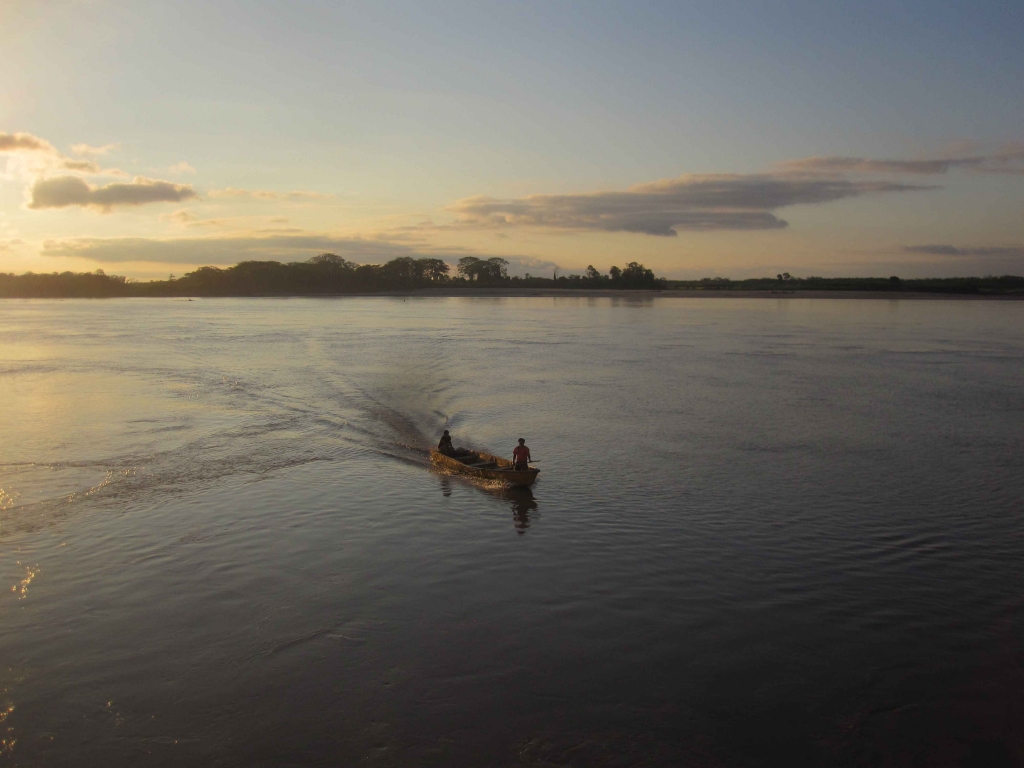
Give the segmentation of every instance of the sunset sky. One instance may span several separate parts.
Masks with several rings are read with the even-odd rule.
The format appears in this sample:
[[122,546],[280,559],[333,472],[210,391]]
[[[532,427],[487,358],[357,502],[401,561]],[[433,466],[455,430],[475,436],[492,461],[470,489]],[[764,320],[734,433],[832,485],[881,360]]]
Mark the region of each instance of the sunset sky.
[[620,2],[154,2],[0,0],[0,272],[104,271],[146,279],[250,259],[301,260],[328,250],[360,263],[377,263],[402,255],[506,257],[515,273],[545,274],[640,261],[664,276],[857,275],[942,276],[1024,273],[1024,3]]

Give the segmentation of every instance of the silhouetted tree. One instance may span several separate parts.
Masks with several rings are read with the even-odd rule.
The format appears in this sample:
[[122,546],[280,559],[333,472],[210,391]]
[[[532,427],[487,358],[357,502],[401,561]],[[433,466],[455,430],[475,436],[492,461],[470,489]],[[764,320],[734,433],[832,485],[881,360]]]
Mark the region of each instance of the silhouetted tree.
[[509,261],[499,257],[494,257],[484,260],[471,256],[460,258],[457,269],[459,273],[471,281],[493,283],[508,279],[507,268]]
[[467,256],[459,259],[457,266],[457,272],[469,280],[474,281],[478,279],[480,274],[480,267],[482,260],[477,257]]
[[506,259],[498,257],[492,257],[486,260],[486,267],[482,274],[486,274],[486,278],[488,282],[494,282],[508,279],[507,267],[509,263]]
[[323,253],[309,259],[308,263],[327,268],[341,270],[351,270],[355,268],[355,264],[336,254],[330,253]]
[[657,280],[654,275],[653,271],[636,262],[629,262],[621,274],[621,278],[622,286],[626,288],[654,288],[657,284]]
[[433,282],[448,280],[449,265],[441,259],[431,258],[423,258],[416,261],[420,268],[422,278]]

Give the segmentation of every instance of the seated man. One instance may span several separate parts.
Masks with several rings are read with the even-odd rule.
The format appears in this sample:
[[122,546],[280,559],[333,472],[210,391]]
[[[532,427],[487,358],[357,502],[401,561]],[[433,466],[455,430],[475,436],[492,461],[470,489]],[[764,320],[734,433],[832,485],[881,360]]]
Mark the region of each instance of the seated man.
[[528,462],[531,460],[530,450],[525,444],[525,439],[519,437],[518,444],[513,451],[513,462],[515,471],[521,471],[529,468]]
[[455,456],[455,451],[449,431],[450,430],[445,429],[438,445],[437,450],[441,453],[448,456]]

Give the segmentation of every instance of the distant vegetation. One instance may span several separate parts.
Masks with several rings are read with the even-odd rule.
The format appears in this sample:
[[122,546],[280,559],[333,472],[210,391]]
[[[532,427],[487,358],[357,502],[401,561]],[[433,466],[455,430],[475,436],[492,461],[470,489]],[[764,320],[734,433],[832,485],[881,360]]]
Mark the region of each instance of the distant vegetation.
[[304,262],[247,261],[228,268],[203,267],[175,279],[141,282],[97,271],[89,273],[15,274],[0,273],[0,298],[103,298],[112,297],[331,295],[415,290],[441,286],[472,291],[476,288],[505,288],[673,290],[756,291],[790,292],[807,291],[905,291],[995,295],[1024,294],[1024,277],[1012,276],[973,278],[902,279],[898,278],[795,278],[787,273],[771,278],[736,280],[715,277],[692,281],[673,281],[655,277],[653,271],[634,261],[621,268],[612,266],[606,275],[589,265],[585,274],[509,277],[506,259],[466,257],[460,259],[453,277],[448,264],[441,259],[401,257],[381,265],[359,265],[327,252]]
[[929,292],[934,293],[1006,295],[1011,294],[1024,294],[1024,276],[998,276],[974,277],[905,279],[894,276],[886,278],[836,278],[812,277],[800,278],[784,273],[773,278],[759,278],[739,280],[717,277],[691,281],[666,281],[666,287],[679,290],[752,291],[794,292],[809,291]]
[[441,259],[400,257],[381,265],[358,265],[334,254],[324,253],[305,262],[247,261],[228,268],[203,267],[175,279],[142,282],[105,274],[101,269],[91,273],[65,273],[15,275],[0,273],[0,298],[59,298],[136,296],[257,296],[280,295],[331,295],[413,290],[439,286],[460,287],[470,291],[474,288],[521,288],[526,287],[573,288],[650,289],[664,287],[664,281],[656,279],[653,272],[634,262],[622,269],[613,266],[607,276],[589,266],[586,275],[510,277],[507,272],[508,261],[498,257],[486,259],[466,257],[459,260],[455,276],[450,276],[450,266]]
[[28,273],[19,276],[8,273],[0,273],[0,298],[105,298],[131,295],[129,291],[130,281],[124,277],[107,275],[101,269],[91,273],[74,273],[70,272],[42,274]]

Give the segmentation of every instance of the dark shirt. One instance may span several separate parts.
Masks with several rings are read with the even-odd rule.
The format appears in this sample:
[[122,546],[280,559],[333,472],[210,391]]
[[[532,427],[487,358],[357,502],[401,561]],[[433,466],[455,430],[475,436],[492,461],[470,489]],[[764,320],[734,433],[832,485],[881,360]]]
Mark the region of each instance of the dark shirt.
[[444,453],[448,453],[454,450],[451,437],[450,435],[443,435],[440,440],[438,446],[438,450]]

